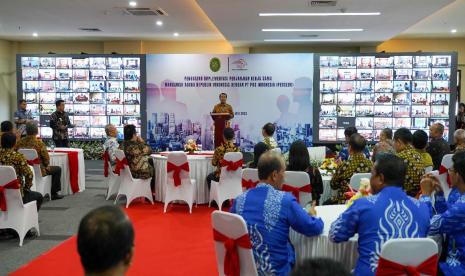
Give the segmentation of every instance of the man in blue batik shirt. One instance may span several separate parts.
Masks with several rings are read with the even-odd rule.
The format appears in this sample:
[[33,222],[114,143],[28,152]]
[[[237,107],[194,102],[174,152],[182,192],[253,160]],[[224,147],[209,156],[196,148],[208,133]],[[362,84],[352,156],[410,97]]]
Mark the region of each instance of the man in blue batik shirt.
[[458,152],[453,157],[453,166],[448,171],[453,188],[446,203],[444,194],[438,180],[433,175],[427,175],[422,179],[421,184],[422,193],[421,200],[427,203],[431,208],[431,193],[436,190],[434,207],[435,214],[431,220],[429,235],[445,234],[448,241],[447,248],[447,257],[445,262],[440,262],[439,267],[444,275],[465,275],[465,183],[465,152]]
[[[349,140],[352,135],[353,134],[358,133],[358,132],[357,128],[353,127],[349,127],[344,130],[346,144],[347,145],[343,147],[339,153],[337,157],[337,160],[341,161],[345,161],[349,159],[349,153],[348,146]],[[364,154],[366,158],[370,160],[370,153],[367,147],[365,147],[363,153]]]
[[32,112],[27,110],[27,105],[26,100],[23,99],[19,100],[19,106],[18,110],[14,113],[14,118],[16,125],[16,127],[22,138],[26,136],[26,124],[29,122],[33,121]]
[[415,238],[426,237],[429,226],[430,211],[427,205],[407,195],[403,190],[403,184],[405,179],[406,167],[402,159],[392,154],[384,154],[377,159],[371,173],[370,185],[373,195],[357,199],[331,226],[329,234],[332,241],[337,243],[346,241],[358,233],[358,247],[359,257],[353,275],[375,275],[382,246],[387,240],[398,238]]
[[296,231],[307,236],[313,236],[321,234],[323,227],[323,222],[320,218],[316,218],[316,212],[313,207],[309,209],[308,213],[301,207],[294,196],[290,193],[280,191],[284,177],[285,165],[283,158],[279,154],[269,151],[261,156],[257,165],[260,182],[254,189],[251,189],[237,197],[234,201],[231,212],[241,215],[246,222],[253,248],[253,252],[259,275],[288,275],[292,269],[295,262],[295,254],[294,249],[289,240],[289,230],[291,226]]

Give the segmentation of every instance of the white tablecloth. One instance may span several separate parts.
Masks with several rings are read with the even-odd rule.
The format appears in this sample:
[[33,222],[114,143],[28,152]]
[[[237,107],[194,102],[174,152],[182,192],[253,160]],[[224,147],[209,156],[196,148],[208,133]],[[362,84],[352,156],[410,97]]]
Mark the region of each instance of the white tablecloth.
[[324,228],[323,232],[320,236],[312,237],[307,237],[292,230],[291,229],[290,236],[291,241],[295,248],[297,264],[308,258],[321,257],[325,257],[337,260],[344,264],[346,268],[350,270],[354,268],[358,257],[357,244],[357,236],[353,237],[349,241],[337,244],[330,241],[329,238],[329,230],[332,222],[335,221],[340,214],[345,211],[346,207],[345,205],[329,205],[325,206],[316,206],[317,214],[324,222]]
[[[70,181],[68,155],[66,153],[50,152],[49,150],[50,160],[50,165],[56,166],[60,166],[62,168],[61,185],[62,183],[61,195],[68,195],[72,194],[70,183]],[[77,151],[78,153],[79,170],[78,175],[78,179],[79,191],[81,192],[85,190],[85,167],[84,154],[82,149],[70,148],[55,148],[55,151]]]
[[[203,204],[208,203],[209,197],[208,189],[206,181],[206,178],[208,174],[214,171],[214,167],[211,165],[212,155],[188,155],[188,159],[190,170],[190,177],[196,180],[196,187],[197,191],[196,196],[196,202],[199,204]],[[152,155],[154,163],[155,171],[155,200],[158,201],[164,202],[164,189],[167,177],[166,167],[167,163],[167,157],[160,155]]]
[[320,198],[320,205],[321,205],[333,195],[336,191],[332,191],[330,184],[330,182],[332,178],[331,176],[323,175],[322,174],[323,188],[323,192]]

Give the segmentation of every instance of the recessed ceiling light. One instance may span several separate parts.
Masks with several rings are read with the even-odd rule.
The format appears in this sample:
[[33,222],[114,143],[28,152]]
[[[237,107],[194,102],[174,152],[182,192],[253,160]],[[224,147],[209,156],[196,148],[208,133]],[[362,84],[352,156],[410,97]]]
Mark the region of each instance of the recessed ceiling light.
[[451,33],[456,33],[457,31],[457,29],[453,29],[452,28]]
[[137,5],[137,2],[133,1],[130,1],[129,4],[129,6],[134,7],[138,6]]
[[344,41],[348,41],[352,40],[347,38],[343,38],[341,39],[266,39],[263,41],[268,42],[338,42]]
[[356,32],[363,31],[363,29],[262,29],[263,32]]
[[178,37],[179,35],[180,34],[176,32],[172,34],[174,35],[172,36]]
[[339,12],[341,13],[259,13],[259,16],[366,16],[379,15],[382,13],[378,12],[363,12],[353,13],[343,12],[345,13]]
[[38,37],[38,33],[36,32],[35,32],[31,35],[34,37]]
[[156,23],[157,26],[162,26],[163,24],[164,23],[160,20],[157,20]]

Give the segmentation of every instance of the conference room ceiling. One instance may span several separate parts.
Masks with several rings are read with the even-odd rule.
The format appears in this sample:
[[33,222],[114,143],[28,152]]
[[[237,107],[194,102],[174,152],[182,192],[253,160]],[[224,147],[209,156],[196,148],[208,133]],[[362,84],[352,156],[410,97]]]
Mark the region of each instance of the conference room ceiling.
[[[350,41],[330,43],[351,44],[376,44],[394,37],[421,20],[453,2],[452,0],[337,0],[336,6],[328,7],[317,7],[311,6],[310,1],[296,0],[214,0],[197,0],[200,6],[224,36],[228,40],[235,46],[276,43],[278,42],[264,42],[269,39],[287,40],[304,39],[350,39]],[[261,17],[257,15],[260,13],[323,13],[331,13],[380,12],[380,15],[362,16],[323,16]],[[363,29],[363,31],[343,32],[262,32],[264,28],[295,29]],[[282,43],[296,43],[287,41]],[[463,13],[463,9],[459,10]]]
[[[47,39],[73,40],[94,39],[138,39],[161,40],[216,40],[224,38],[194,0],[135,0],[137,4],[136,8],[149,8],[153,10],[160,9],[168,15],[146,16],[137,16],[128,14],[124,9],[129,7],[129,0],[0,0],[0,38],[14,40]],[[79,28],[97,28],[102,31],[92,32],[79,30]],[[157,19],[163,21],[163,26],[156,26]],[[180,35],[177,37],[172,36],[176,31]],[[31,35],[35,32],[39,35],[35,38]]]

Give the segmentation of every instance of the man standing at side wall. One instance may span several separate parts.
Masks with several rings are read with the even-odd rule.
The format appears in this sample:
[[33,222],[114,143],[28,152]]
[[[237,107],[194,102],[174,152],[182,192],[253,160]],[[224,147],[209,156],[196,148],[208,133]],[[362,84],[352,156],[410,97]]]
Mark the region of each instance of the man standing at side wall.
[[75,126],[71,124],[68,113],[64,112],[65,106],[64,100],[56,100],[56,111],[51,114],[50,119],[50,126],[53,130],[53,134],[52,138],[54,142],[56,147],[69,147],[69,143],[68,128],[72,128]]

